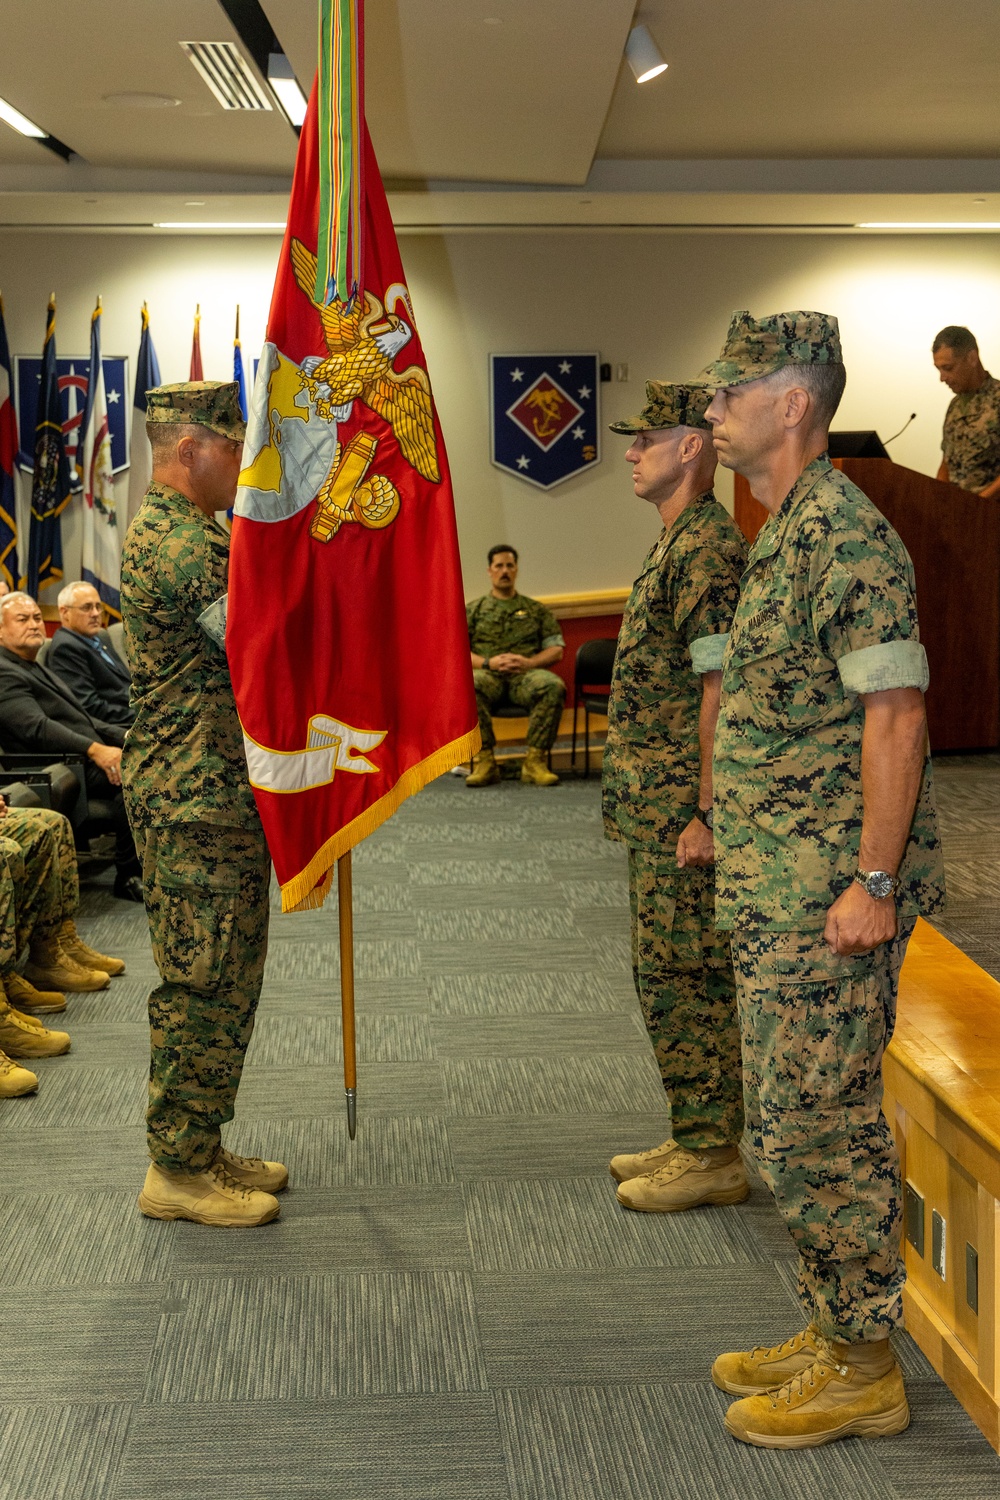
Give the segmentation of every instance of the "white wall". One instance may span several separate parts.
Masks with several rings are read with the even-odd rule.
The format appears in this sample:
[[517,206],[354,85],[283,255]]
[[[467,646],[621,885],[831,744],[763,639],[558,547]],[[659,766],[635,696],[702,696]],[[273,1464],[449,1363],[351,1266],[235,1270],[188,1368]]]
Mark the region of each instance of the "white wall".
[[[938,382],[928,348],[944,323],[966,323],[977,333],[986,365],[1000,373],[1000,269],[990,236],[692,235],[577,231],[403,237],[401,246],[449,451],[469,594],[479,592],[488,545],[507,540],[522,551],[521,585],[527,592],[546,593],[621,587],[630,583],[655,531],[656,517],[630,494],[622,439],[605,432],[601,464],[546,494],[489,465],[488,352],[595,349],[611,364],[628,363],[631,380],[602,386],[604,423],[642,407],[644,377],[684,378],[717,355],[732,309],[745,306],[760,314],[795,307],[818,308],[840,316],[849,379],[837,426],[893,433],[914,409],[919,417],[891,451],[899,462],[932,474],[939,463],[940,426],[949,394]],[[234,304],[241,302],[244,353],[250,357],[261,343],[279,241],[264,237],[100,236],[0,233],[0,290],[4,291],[12,353],[39,352],[47,295],[54,289],[59,300],[59,353],[85,352],[94,296],[104,296],[104,351],[136,357],[141,302],[147,299],[164,380],[186,379],[194,303],[202,304],[202,340],[206,377],[230,378]],[[67,577],[79,568],[77,501],[63,527]],[[729,476],[722,476],[719,491],[730,495]]]

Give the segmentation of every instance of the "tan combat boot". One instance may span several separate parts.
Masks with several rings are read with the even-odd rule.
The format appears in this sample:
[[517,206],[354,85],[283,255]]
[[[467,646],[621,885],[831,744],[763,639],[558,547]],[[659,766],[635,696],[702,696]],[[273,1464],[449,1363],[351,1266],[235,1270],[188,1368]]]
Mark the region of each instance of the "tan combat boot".
[[33,1072],[19,1066],[0,1050],[0,1099],[18,1097],[28,1094],[38,1088],[38,1078]]
[[59,940],[62,951],[79,966],[88,970],[104,971],[110,976],[115,977],[125,972],[126,965],[123,959],[105,955],[93,949],[84,943],[77,931],[73,919],[66,919],[60,928]]
[[852,1435],[869,1438],[899,1434],[909,1425],[910,1415],[901,1372],[887,1339],[877,1343],[849,1345],[831,1342],[819,1350],[813,1363],[775,1389],[736,1401],[727,1411],[725,1425],[732,1436],[754,1446],[785,1449],[811,1448]]
[[500,778],[500,772],[492,749],[481,749],[474,758],[472,773],[464,779],[466,785],[472,787],[484,786],[499,782]]
[[138,1202],[143,1215],[167,1221],[181,1219],[214,1227],[252,1227],[266,1224],[279,1216],[279,1201],[269,1193],[247,1187],[228,1171],[224,1161],[218,1159],[209,1170],[194,1174],[164,1170],[151,1163]]
[[717,1148],[694,1152],[679,1146],[663,1165],[653,1172],[621,1183],[617,1191],[617,1199],[624,1207],[643,1212],[675,1212],[705,1205],[723,1205],[743,1202],[749,1195],[749,1186],[737,1147]]
[[62,948],[57,934],[44,939],[32,938],[29,950],[29,960],[24,969],[25,976],[32,984],[49,989],[73,992],[95,991],[107,988],[110,983],[110,978],[106,971],[79,966]]
[[21,1012],[42,1014],[64,1011],[66,1007],[65,995],[60,992],[38,990],[16,971],[3,975],[3,985],[10,1003]]
[[33,1019],[19,1014],[5,1000],[0,1005],[0,1048],[8,1058],[40,1058],[61,1055],[70,1050],[70,1036],[64,1032],[49,1030]]
[[286,1167],[281,1163],[239,1156],[221,1147],[217,1160],[222,1162],[230,1176],[234,1177],[246,1187],[260,1190],[274,1195],[288,1186],[288,1172]]
[[523,764],[521,769],[520,778],[522,782],[540,786],[552,786],[559,783],[559,777],[547,768],[545,754],[534,746],[528,746]]
[[665,1164],[675,1150],[680,1149],[675,1141],[671,1138],[658,1147],[632,1154],[620,1154],[613,1157],[609,1164],[610,1174],[620,1183],[644,1175],[650,1174]]
[[714,1384],[726,1392],[742,1396],[761,1393],[781,1385],[812,1364],[826,1343],[812,1324],[805,1329],[779,1345],[770,1347],[758,1346],[747,1352],[724,1353],[715,1360],[711,1373]]

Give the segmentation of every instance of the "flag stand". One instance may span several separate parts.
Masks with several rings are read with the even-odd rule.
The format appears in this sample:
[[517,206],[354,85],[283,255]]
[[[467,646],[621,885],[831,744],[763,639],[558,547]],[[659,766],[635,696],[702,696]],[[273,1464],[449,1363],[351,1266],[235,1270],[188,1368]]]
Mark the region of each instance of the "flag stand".
[[349,850],[337,860],[342,1020],[343,1060],[349,1138],[353,1141],[356,1136],[356,1093],[357,1075],[355,1021],[352,879],[351,851]]

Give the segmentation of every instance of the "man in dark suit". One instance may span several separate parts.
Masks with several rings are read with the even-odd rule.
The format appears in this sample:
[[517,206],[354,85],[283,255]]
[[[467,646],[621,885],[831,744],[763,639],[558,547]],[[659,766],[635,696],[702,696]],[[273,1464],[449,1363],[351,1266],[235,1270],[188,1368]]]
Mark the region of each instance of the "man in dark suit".
[[128,900],[142,901],[141,873],[121,794],[121,748],[124,738],[124,728],[91,715],[80,705],[62,679],[35,660],[46,638],[42,615],[37,603],[24,593],[14,592],[0,598],[0,742],[8,752],[79,753],[87,757],[86,782],[89,795],[107,802],[116,837],[116,866],[115,895]]
[[66,683],[79,705],[97,719],[126,728],[131,725],[134,715],[129,703],[130,672],[112,648],[108,632],[102,628],[103,608],[97,589],[84,581],[68,584],[59,592],[58,601],[61,625],[50,642],[46,665]]

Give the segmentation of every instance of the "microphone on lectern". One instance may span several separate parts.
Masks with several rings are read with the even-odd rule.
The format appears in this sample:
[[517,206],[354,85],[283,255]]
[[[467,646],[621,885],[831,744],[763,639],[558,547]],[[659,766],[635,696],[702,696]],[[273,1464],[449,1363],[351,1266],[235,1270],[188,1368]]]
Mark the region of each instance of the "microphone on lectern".
[[914,412],[910,416],[899,431],[891,437],[883,440],[883,446],[887,446],[902,434],[909,426],[916,417],[918,413]]

